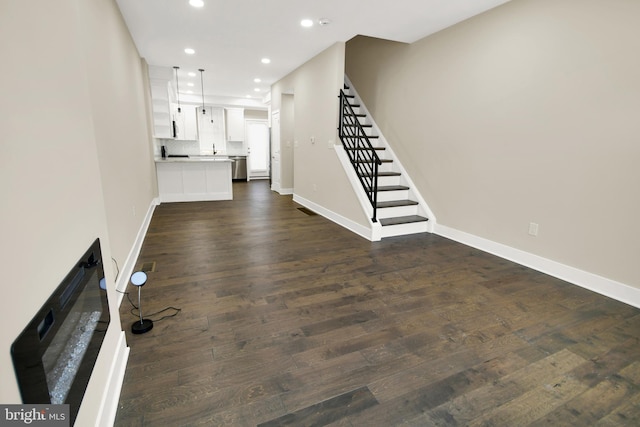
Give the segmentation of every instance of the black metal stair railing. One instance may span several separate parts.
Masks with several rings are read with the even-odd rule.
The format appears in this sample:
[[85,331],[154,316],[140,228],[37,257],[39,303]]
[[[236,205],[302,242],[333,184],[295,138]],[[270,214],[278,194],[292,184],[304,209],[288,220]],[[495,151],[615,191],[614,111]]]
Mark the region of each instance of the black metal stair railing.
[[340,92],[340,107],[339,136],[360,181],[373,208],[373,213],[372,218],[373,222],[377,222],[377,201],[378,179],[378,168],[382,163],[374,148],[371,143],[349,101],[352,96],[346,95],[342,89]]

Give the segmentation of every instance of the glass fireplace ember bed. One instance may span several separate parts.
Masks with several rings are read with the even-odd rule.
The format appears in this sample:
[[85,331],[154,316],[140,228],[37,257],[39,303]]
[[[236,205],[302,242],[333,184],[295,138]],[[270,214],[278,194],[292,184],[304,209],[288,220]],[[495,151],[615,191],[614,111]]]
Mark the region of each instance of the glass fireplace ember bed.
[[110,320],[99,239],[96,239],[13,343],[11,352],[23,403],[44,404],[61,404],[66,403],[70,405],[71,425],[75,421],[83,396],[94,366]]

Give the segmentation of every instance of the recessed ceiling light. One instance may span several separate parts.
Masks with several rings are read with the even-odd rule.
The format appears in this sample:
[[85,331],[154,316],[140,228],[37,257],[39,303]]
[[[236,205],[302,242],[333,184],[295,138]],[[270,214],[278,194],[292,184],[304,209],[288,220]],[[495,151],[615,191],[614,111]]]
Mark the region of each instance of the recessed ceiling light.
[[256,92],[260,92],[260,89],[258,88],[254,88],[255,93]]
[[246,95],[246,98],[252,98],[252,96],[250,95]]
[[189,4],[194,7],[200,8],[204,6],[204,1],[202,0],[189,0]]
[[193,91],[191,90],[187,90],[186,93],[189,94],[193,94]]
[[184,52],[187,54],[191,55],[195,54],[195,50],[191,48],[186,48],[185,47]]
[[261,81],[261,79],[259,78],[255,78],[254,81],[256,83],[260,83]]
[[303,19],[300,23],[301,26],[304,27],[312,27],[313,25],[313,20],[309,19]]
[[190,82],[189,83],[188,81],[187,86],[192,87],[194,87],[194,83]]
[[262,58],[261,61],[264,64],[268,64],[272,61],[268,58]]
[[318,24],[321,26],[325,26],[330,24],[332,22],[328,19],[326,18],[322,18],[318,20]]
[[191,77],[195,77],[196,75],[196,73],[194,72],[188,72],[188,76]]

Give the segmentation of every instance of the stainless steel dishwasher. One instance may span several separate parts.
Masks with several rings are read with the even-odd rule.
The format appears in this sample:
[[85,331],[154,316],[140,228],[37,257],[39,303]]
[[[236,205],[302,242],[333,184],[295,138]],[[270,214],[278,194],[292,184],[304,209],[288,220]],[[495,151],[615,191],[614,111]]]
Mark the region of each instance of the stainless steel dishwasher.
[[232,180],[237,181],[247,181],[247,160],[246,156],[229,156],[229,160],[233,160],[232,165]]

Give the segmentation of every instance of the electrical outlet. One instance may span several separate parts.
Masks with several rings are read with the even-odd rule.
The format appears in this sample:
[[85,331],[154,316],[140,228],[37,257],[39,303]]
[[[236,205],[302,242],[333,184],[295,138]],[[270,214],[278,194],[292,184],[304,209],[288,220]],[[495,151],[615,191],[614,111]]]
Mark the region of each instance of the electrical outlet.
[[528,234],[532,236],[537,236],[538,234],[539,229],[539,225],[536,223],[531,222],[529,225],[529,229]]
[[313,136],[311,136],[310,139],[311,144],[315,144],[315,137]]

